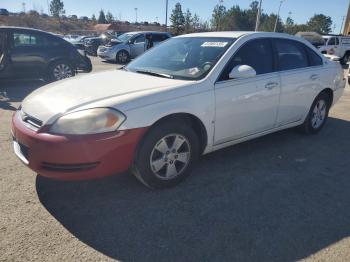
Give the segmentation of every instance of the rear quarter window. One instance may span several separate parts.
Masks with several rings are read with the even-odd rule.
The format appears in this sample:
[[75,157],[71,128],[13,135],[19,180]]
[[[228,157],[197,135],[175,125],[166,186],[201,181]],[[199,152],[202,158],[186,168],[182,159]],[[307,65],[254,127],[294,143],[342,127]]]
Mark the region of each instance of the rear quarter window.
[[306,46],[305,47],[309,60],[309,65],[312,66],[318,66],[323,65],[323,61],[321,57],[314,51],[310,48]]

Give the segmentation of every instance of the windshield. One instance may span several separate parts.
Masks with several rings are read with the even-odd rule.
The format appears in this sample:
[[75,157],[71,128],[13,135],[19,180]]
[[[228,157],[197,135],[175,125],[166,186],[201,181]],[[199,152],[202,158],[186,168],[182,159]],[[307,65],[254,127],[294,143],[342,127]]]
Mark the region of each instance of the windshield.
[[125,69],[129,71],[142,73],[146,72],[161,75],[167,75],[174,79],[197,80],[204,78],[211,70],[228,48],[229,48],[236,39],[230,38],[198,37],[183,37],[179,38],[173,38],[149,50],[148,52],[131,62]]
[[123,42],[126,42],[130,40],[132,36],[136,35],[134,34],[126,33],[121,35],[118,37],[118,41],[119,40]]

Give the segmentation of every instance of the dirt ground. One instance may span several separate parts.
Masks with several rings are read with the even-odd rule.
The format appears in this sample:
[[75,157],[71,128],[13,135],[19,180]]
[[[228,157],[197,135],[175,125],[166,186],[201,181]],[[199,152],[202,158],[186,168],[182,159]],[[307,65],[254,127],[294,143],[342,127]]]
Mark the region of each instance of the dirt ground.
[[[350,261],[350,91],[348,87],[340,102],[331,110],[329,121],[322,132],[314,136],[304,136],[293,130],[287,130],[222,150],[203,157],[191,177],[177,187],[169,190],[151,191],[136,181],[129,173],[89,182],[59,182],[39,177],[23,165],[12,152],[10,133],[11,116],[24,97],[43,83],[32,81],[0,82],[0,91],[6,91],[10,101],[0,103],[0,261],[234,261]],[[95,71],[114,69],[116,65],[101,62],[94,58]]]

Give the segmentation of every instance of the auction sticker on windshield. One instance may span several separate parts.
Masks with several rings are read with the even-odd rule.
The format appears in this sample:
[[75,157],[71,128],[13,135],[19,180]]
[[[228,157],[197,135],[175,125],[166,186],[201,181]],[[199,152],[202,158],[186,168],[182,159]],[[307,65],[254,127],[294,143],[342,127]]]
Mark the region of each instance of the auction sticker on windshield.
[[205,47],[220,47],[220,48],[224,47],[229,43],[227,42],[205,42],[200,46]]

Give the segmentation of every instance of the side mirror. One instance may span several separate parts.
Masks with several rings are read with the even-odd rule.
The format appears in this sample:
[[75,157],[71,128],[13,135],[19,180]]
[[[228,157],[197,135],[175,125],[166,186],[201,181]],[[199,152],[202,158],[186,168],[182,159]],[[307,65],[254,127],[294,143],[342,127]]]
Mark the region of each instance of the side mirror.
[[239,65],[235,67],[234,67],[229,74],[229,78],[232,79],[236,79],[251,78],[256,76],[257,74],[255,70],[251,67],[247,65]]

